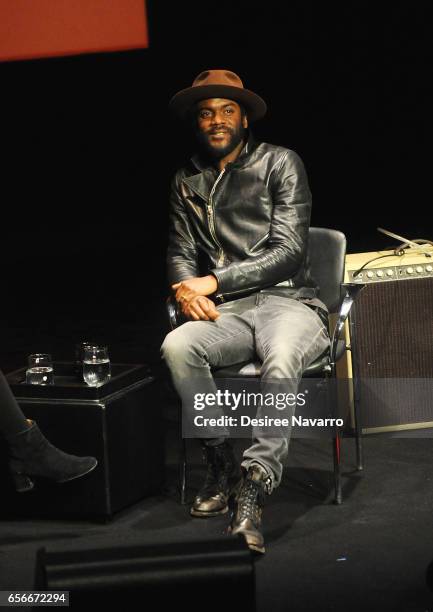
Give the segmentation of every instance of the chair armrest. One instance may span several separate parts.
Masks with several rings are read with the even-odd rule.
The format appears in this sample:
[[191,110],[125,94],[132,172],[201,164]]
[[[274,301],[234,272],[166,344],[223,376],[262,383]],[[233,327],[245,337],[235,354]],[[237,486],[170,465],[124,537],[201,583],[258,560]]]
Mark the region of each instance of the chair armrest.
[[179,324],[180,314],[178,310],[178,305],[173,296],[169,296],[166,301],[166,305],[169,322],[170,326],[172,330],[176,328]]
[[337,359],[337,355],[338,343],[346,321],[354,302],[358,295],[365,287],[365,283],[342,283],[341,287],[344,289],[345,294],[340,306],[338,317],[332,337],[330,355],[331,365],[334,369]]

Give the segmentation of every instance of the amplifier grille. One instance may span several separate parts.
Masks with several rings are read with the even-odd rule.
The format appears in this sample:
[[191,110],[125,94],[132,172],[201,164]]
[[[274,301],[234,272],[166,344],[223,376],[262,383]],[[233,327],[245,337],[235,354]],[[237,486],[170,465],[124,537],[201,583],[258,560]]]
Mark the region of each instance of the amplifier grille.
[[401,377],[405,378],[416,377],[433,377],[433,278],[413,280],[405,280],[367,285],[359,295],[353,307],[351,319],[351,336],[353,345],[354,375],[362,377]]
[[[432,381],[425,381],[433,378],[433,278],[423,278],[370,284],[360,293],[353,307],[350,320],[353,374],[358,396],[362,427],[379,427],[433,421]],[[376,382],[371,379],[400,379]],[[424,379],[418,381],[409,379]]]

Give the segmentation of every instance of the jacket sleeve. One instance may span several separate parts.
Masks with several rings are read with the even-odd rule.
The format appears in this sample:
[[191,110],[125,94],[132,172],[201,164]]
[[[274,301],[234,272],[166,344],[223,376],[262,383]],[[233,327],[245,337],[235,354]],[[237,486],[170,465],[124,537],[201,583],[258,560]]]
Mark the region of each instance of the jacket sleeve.
[[255,256],[251,256],[240,262],[234,262],[224,267],[216,268],[211,271],[218,281],[217,295],[231,294],[268,287],[295,276],[303,260],[307,244],[311,210],[311,195],[305,170],[301,159],[294,151],[288,150],[277,164],[270,181],[273,204],[270,232],[266,250]]
[[198,270],[197,248],[195,239],[182,198],[179,185],[179,176],[177,174],[171,184],[170,198],[169,231],[167,257],[167,264],[168,280],[170,285],[199,275]]

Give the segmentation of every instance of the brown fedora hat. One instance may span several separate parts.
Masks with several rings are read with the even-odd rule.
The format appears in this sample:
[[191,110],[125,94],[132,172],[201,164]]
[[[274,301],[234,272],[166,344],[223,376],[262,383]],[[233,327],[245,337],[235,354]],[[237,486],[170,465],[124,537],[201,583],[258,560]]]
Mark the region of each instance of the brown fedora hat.
[[194,81],[191,87],[182,90],[173,96],[169,104],[169,108],[183,119],[193,104],[200,100],[212,98],[221,98],[233,100],[243,105],[246,109],[249,121],[254,121],[264,116],[268,107],[262,98],[248,89],[245,89],[241,80],[238,75],[228,70],[208,70],[199,74]]

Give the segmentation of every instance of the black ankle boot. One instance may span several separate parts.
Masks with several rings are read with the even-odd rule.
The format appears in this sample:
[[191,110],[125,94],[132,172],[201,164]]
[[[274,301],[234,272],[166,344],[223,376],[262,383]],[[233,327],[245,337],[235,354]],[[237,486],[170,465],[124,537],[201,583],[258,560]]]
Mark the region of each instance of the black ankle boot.
[[226,513],[228,510],[228,499],[232,488],[239,476],[238,467],[231,446],[226,441],[216,446],[204,446],[204,457],[207,464],[207,472],[204,484],[195,498],[190,512],[192,516],[201,517],[208,517]]
[[9,467],[17,492],[26,492],[34,488],[33,477],[39,477],[53,480],[58,483],[65,482],[80,477],[94,469],[98,461],[92,457],[79,457],[68,454],[56,448],[45,438],[35,422],[31,421],[28,429],[6,439],[10,450]]
[[260,530],[262,519],[262,512],[265,499],[265,495],[270,493],[271,485],[271,481],[265,470],[258,465],[252,465],[238,486],[238,490],[235,499],[235,506],[230,529],[230,534],[235,535],[242,534],[249,548],[254,551],[264,553],[265,549],[263,535]]

